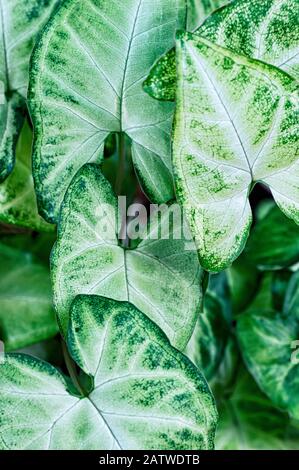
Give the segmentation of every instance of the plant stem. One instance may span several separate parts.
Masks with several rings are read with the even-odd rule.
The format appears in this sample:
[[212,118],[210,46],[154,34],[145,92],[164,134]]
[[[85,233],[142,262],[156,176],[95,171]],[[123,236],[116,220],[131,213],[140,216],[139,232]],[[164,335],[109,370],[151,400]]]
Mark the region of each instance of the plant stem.
[[61,339],[62,350],[66,366],[70,376],[74,385],[78,391],[82,396],[87,396],[87,394],[83,388],[82,387],[79,381],[75,363],[71,357],[68,351],[65,341]]
[[125,137],[124,133],[119,133],[118,136],[118,166],[116,179],[115,188],[116,196],[121,195],[122,188],[125,174],[126,152],[126,148]]

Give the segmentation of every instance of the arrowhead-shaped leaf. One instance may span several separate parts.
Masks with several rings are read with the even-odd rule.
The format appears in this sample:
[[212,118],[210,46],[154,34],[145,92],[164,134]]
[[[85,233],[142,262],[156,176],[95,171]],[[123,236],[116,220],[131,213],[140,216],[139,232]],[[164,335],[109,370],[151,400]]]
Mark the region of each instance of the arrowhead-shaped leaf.
[[28,84],[28,75],[29,59],[33,48],[35,37],[48,18],[53,9],[56,2],[53,0],[0,0],[0,121],[0,183],[9,175],[13,168],[15,159],[15,151],[19,132],[23,121],[26,108],[25,102]]
[[199,265],[195,248],[182,237],[182,228],[180,224],[170,229],[171,236],[179,235],[180,239],[164,239],[156,237],[163,224],[168,222],[168,212],[160,219],[156,217],[136,249],[125,249],[119,245],[117,238],[117,223],[118,215],[117,200],[108,182],[95,164],[88,164],[81,169],[70,186],[62,206],[58,227],[58,239],[52,257],[52,269],[55,303],[62,331],[66,332],[68,322],[70,305],[77,294],[95,294],[123,301],[128,300],[158,324],[176,347],[183,349],[191,336],[200,308],[202,298],[201,287],[202,270]]
[[299,224],[299,190],[298,186],[299,170],[298,150],[299,132],[299,88],[297,82],[283,72],[269,65],[240,56],[189,33],[185,33],[177,40],[178,79],[176,121],[174,132],[173,159],[177,197],[183,206],[197,245],[203,267],[213,272],[226,268],[241,253],[247,239],[252,218],[248,197],[253,186],[258,181],[269,186],[280,209]]
[[[271,64],[281,68],[298,80],[299,76],[299,30],[298,26],[299,4],[298,0],[236,0],[213,13],[195,32],[201,36],[220,46],[230,49],[237,53],[244,54]],[[162,57],[154,66],[145,84],[145,90],[152,96],[161,100],[174,100],[176,87],[176,65],[174,52],[170,51],[167,55]]]
[[286,411],[295,418],[299,420],[299,365],[298,354],[299,322],[299,273],[295,273],[291,280],[286,295],[284,307],[282,312],[259,309],[243,314],[238,318],[237,331],[240,345],[246,364],[260,387],[269,397],[276,406]]
[[46,363],[21,355],[7,355],[0,367],[0,411],[1,415],[0,434],[0,449],[86,449],[90,450],[149,449],[212,449],[217,417],[214,401],[205,379],[186,357],[171,347],[164,333],[144,315],[129,303],[122,303],[94,296],[79,296],[73,305],[68,338],[70,352],[81,368],[93,377],[93,390],[86,396],[79,397],[71,394],[69,385],[57,369]]
[[0,221],[4,223],[16,225],[22,227],[26,227],[36,231],[49,232],[54,231],[54,226],[47,223],[39,216],[36,199],[31,168],[31,153],[32,135],[31,131],[26,124],[21,132],[20,137],[16,151],[16,163],[12,172],[4,182],[0,186]]
[[29,252],[24,251],[7,246],[1,243],[0,246],[0,339],[4,342],[6,350],[14,350],[46,339],[54,335],[58,332],[58,328],[52,303],[52,296],[49,269],[34,256]]
[[185,0],[128,0],[120,2],[109,0],[91,0],[86,3],[79,0],[66,0],[46,27],[33,56],[29,97],[32,117],[35,125],[36,138],[34,152],[34,170],[36,186],[41,212],[48,221],[55,221],[66,190],[73,177],[82,165],[91,161],[101,162],[104,143],[110,133],[124,133],[132,140],[132,155],[136,171],[146,192],[151,199],[158,202],[169,201],[173,196],[173,186],[170,152],[170,135],[173,110],[173,104],[153,101],[142,89],[142,83],[154,62],[173,45],[176,28],[185,26],[186,14]]

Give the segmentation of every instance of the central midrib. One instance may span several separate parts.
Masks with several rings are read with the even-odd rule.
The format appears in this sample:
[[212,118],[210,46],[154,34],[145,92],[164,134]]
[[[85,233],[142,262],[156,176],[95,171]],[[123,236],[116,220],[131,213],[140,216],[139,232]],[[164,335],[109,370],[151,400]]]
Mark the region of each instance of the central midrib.
[[1,22],[2,32],[3,46],[4,52],[3,50],[4,58],[5,73],[6,81],[5,88],[5,92],[8,92],[10,89],[9,81],[8,64],[7,48],[5,32],[4,12],[4,10],[2,0],[0,0],[0,10]]
[[120,93],[120,104],[119,108],[120,124],[120,131],[122,132],[123,127],[122,123],[123,103],[123,96],[125,87],[126,77],[128,66],[131,48],[134,39],[135,31],[139,14],[142,2],[142,0],[139,0],[139,2],[134,20],[128,45],[128,48],[126,57],[124,70],[122,83]]

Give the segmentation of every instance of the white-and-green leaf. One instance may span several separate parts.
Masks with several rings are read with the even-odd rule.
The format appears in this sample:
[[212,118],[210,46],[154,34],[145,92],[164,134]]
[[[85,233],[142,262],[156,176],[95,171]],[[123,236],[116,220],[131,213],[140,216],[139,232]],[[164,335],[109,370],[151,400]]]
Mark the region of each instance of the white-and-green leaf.
[[173,196],[173,183],[171,167],[170,136],[173,111],[173,104],[154,101],[142,90],[142,83],[154,62],[174,44],[174,35],[177,28],[185,26],[186,16],[185,0],[126,0],[121,2],[114,0],[66,0],[48,24],[44,31],[33,56],[29,97],[32,118],[35,125],[34,172],[41,213],[49,221],[55,221],[65,193],[73,177],[83,164],[92,161],[101,162],[104,143],[110,133],[124,133],[132,140],[132,152],[135,168],[145,191],[153,201],[162,202],[170,200]]
[[81,368],[93,378],[93,390],[85,396],[80,397],[70,393],[70,385],[53,366],[28,356],[8,355],[0,366],[0,412],[2,417],[0,427],[0,449],[30,449],[73,450],[86,449],[90,450],[151,449],[196,450],[213,448],[217,414],[213,398],[205,379],[186,357],[171,347],[164,333],[152,322],[132,305],[94,296],[79,296],[73,305],[68,338],[70,352]]
[[161,219],[157,217],[153,219],[149,230],[145,229],[144,236],[136,249],[125,249],[119,245],[117,237],[117,221],[118,217],[117,200],[108,182],[95,164],[87,164],[79,171],[70,186],[62,206],[58,227],[58,239],[52,257],[52,270],[55,304],[62,331],[66,332],[69,316],[69,308],[75,296],[79,294],[94,294],[132,303],[160,326],[175,346],[181,349],[185,347],[193,331],[200,308],[202,298],[201,285],[202,272],[193,243],[187,242],[182,233],[182,224],[170,225],[170,240],[155,236],[168,221],[169,213],[165,212]]
[[26,124],[21,132],[16,151],[16,163],[12,172],[0,186],[0,221],[4,223],[16,225],[20,227],[25,227],[33,230],[45,232],[50,232],[54,231],[54,226],[47,223],[39,216],[31,168],[31,154],[32,132]]
[[56,2],[55,0],[0,0],[0,182],[4,180],[11,172],[13,168],[15,160],[15,151],[19,132],[23,121],[26,108],[26,99],[28,83],[28,73],[30,54],[31,54],[36,36],[41,28],[46,22],[54,7]]
[[[283,69],[298,80],[299,76],[299,29],[298,25],[299,9],[299,0],[235,0],[211,15],[207,19],[195,32],[201,36],[220,46],[230,49],[237,53],[245,55],[271,64]],[[155,64],[145,84],[145,90],[152,96],[160,100],[174,100],[176,87],[176,65],[174,52],[170,51]],[[189,30],[196,26],[193,21]],[[200,5],[201,1],[196,3]]]
[[299,224],[299,165],[298,152],[299,130],[299,86],[295,80],[275,67],[233,53],[191,33],[182,33],[177,42],[178,81],[176,118],[174,131],[173,160],[177,196],[184,209],[192,231],[203,267],[210,271],[218,271],[230,265],[243,249],[249,233],[252,217],[248,196],[254,184],[260,182],[269,186],[278,206],[290,218]]
[[49,269],[34,256],[30,252],[10,247],[1,243],[0,246],[0,338],[3,342],[7,351],[21,348],[38,342],[54,336],[58,331],[54,310],[52,303],[52,296]]
[[295,419],[299,419],[299,372],[298,349],[299,327],[299,273],[295,273],[291,280],[286,295],[284,306],[282,312],[277,312],[260,308],[241,315],[238,319],[237,328],[238,338],[244,359],[250,371],[260,387],[269,397],[277,407],[286,411]]

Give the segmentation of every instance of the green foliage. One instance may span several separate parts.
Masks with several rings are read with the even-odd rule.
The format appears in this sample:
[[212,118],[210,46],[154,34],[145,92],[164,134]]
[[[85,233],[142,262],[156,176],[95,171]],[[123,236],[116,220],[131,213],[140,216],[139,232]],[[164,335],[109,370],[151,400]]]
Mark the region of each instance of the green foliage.
[[257,223],[252,232],[244,253],[247,260],[262,270],[274,270],[286,268],[299,262],[299,227],[291,220],[286,217],[279,211],[277,207],[273,207],[262,220]]
[[[221,8],[208,17],[204,24],[200,26],[200,21],[193,20],[188,30],[192,31],[196,23],[199,27],[195,32],[201,37],[205,38],[218,45],[230,49],[239,54],[246,55],[252,58],[258,59],[281,68],[299,80],[299,33],[298,24],[299,4],[298,0],[235,0],[231,2],[220,2],[229,4]],[[149,76],[145,82],[145,89],[150,95],[159,100],[174,100],[176,95],[176,67],[174,51],[170,51],[159,60],[152,69]],[[201,4],[214,2],[195,2],[191,11],[200,11]],[[198,13],[201,18],[202,13]]]
[[26,123],[21,133],[16,151],[16,163],[12,172],[0,186],[0,221],[2,222],[43,232],[50,232],[54,231],[54,226],[47,223],[39,216],[33,182],[31,167],[31,153],[32,133],[27,123]]
[[[36,35],[45,23],[54,8],[56,0],[0,0],[0,86],[3,85],[3,90],[1,87],[0,107],[0,182],[4,181],[13,169],[15,158],[15,153],[18,137],[22,124],[26,110],[26,97],[28,85],[28,70],[29,60],[35,40]],[[4,94],[2,103],[2,93]]]
[[[0,367],[0,412],[3,417],[0,430],[0,448],[5,449],[145,449],[212,449],[215,431],[216,411],[211,393],[204,378],[184,356],[171,347],[163,332],[131,304],[118,302],[94,296],[80,296],[73,304],[68,335],[68,343],[72,356],[84,371],[93,377],[93,389],[90,393],[79,396],[72,393],[67,380],[53,366],[24,355],[7,355]],[[10,415],[13,409],[18,427],[11,426]]]
[[41,212],[48,221],[57,221],[60,205],[69,184],[82,165],[91,161],[101,162],[105,140],[112,132],[124,133],[132,140],[132,154],[135,167],[144,189],[154,202],[164,202],[173,198],[173,188],[170,155],[170,136],[173,105],[152,100],[142,91],[142,83],[154,61],[172,46],[175,30],[186,25],[185,0],[166,0],[117,2],[109,0],[94,0],[86,4],[79,0],[67,0],[48,24],[36,48],[32,61],[30,89],[29,95],[31,114],[36,130],[36,138],[34,148],[34,173]]
[[299,0],[87,0],[0,0],[0,450],[185,450],[298,449],[299,435],[299,154],[298,22]]
[[53,336],[57,333],[58,329],[52,304],[52,297],[50,281],[50,276],[48,267],[29,251],[22,250],[0,243],[0,327],[1,339],[4,341],[6,350],[14,350],[35,343]]
[[276,312],[265,307],[241,315],[238,319],[237,333],[244,359],[250,371],[261,388],[269,397],[278,408],[288,411],[294,418],[299,419],[299,362],[294,351],[299,334],[299,273],[295,273],[291,279],[286,294],[284,305],[281,312]]
[[160,233],[164,224],[168,222],[168,211],[160,218],[156,217],[149,230],[145,227],[144,237],[135,249],[128,249],[121,247],[117,239],[118,219],[117,200],[109,184],[95,164],[89,164],[82,168],[71,184],[63,204],[58,229],[58,239],[52,255],[52,271],[55,305],[62,330],[66,333],[70,304],[77,294],[95,294],[133,303],[138,308],[145,313],[163,329],[176,347],[183,349],[191,336],[200,308],[202,298],[201,287],[202,271],[198,263],[195,249],[185,250],[186,239],[181,238],[182,226],[173,227],[171,231],[180,234],[180,239],[167,240],[152,238],[156,233]]
[[243,249],[249,234],[252,218],[248,197],[254,184],[259,181],[268,185],[280,209],[298,224],[299,193],[297,184],[298,172],[298,126],[299,106],[297,82],[276,68],[235,54],[191,33],[183,33],[177,39],[178,82],[173,151],[173,162],[175,177],[176,195],[183,207],[198,249],[201,264],[208,271],[217,272],[229,266],[239,255]]

